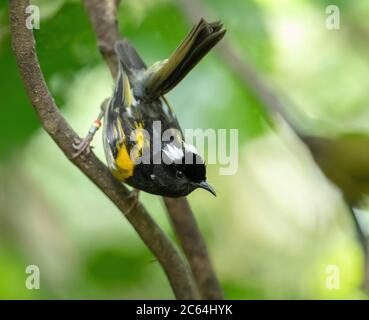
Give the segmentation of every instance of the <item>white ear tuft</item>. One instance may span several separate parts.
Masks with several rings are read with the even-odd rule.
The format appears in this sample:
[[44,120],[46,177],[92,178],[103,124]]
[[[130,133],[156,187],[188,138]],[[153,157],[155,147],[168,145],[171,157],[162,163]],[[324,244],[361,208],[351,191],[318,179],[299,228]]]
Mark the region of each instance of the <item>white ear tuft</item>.
[[168,144],[164,147],[163,151],[170,160],[174,162],[180,160],[184,157],[184,153],[183,150],[175,145],[169,144]]

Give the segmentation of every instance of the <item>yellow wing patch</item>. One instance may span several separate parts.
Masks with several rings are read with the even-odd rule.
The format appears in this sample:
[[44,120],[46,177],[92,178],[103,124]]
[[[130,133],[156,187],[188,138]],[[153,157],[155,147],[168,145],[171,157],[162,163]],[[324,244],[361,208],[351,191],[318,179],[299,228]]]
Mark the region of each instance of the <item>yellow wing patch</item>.
[[134,163],[131,159],[127,149],[124,143],[123,143],[119,151],[116,159],[115,162],[117,169],[113,172],[114,176],[120,180],[125,180],[131,176],[133,175],[134,167]]
[[149,143],[145,137],[143,128],[143,124],[135,122],[134,126],[136,130],[136,145],[132,149],[130,153],[129,153],[124,141],[121,143],[117,157],[115,161],[116,167],[114,174],[119,180],[125,180],[134,174],[135,164],[138,158],[142,156],[142,152],[144,147],[148,145]]

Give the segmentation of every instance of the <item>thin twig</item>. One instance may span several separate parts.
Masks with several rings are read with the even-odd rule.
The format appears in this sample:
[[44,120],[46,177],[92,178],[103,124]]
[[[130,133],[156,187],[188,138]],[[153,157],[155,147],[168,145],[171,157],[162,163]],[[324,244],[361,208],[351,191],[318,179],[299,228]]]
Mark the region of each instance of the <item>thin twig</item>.
[[[44,128],[70,161],[74,164],[104,193],[109,197],[122,213],[126,212],[132,204],[129,200],[129,191],[119,181],[114,178],[106,167],[92,152],[82,158],[80,157],[73,159],[74,150],[72,146],[74,139],[79,138],[60,113],[49,91],[40,67],[36,52],[33,32],[26,27],[26,9],[29,4],[29,0],[9,0],[10,20],[12,39],[12,44],[19,70],[31,102]],[[140,203],[131,212],[125,216],[154,255],[162,266],[169,280],[175,295],[179,299],[192,299],[196,297],[190,272],[172,243],[157,225]]]
[[[196,283],[202,299],[223,299],[223,294],[210,260],[204,239],[198,227],[190,206],[186,198],[176,199],[171,199],[163,198],[168,211],[169,216],[173,225],[182,248],[188,260]],[[116,40],[120,39],[116,17],[116,13],[112,9],[117,2],[114,0],[84,0],[84,3],[97,37],[97,41],[102,54],[110,68],[114,77],[117,71],[117,66],[115,62],[114,47]]]

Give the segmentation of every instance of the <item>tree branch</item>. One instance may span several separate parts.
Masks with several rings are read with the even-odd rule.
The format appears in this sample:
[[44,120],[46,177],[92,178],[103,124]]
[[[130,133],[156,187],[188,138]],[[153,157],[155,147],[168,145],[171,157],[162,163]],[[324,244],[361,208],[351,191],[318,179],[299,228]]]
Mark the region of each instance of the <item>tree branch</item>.
[[[128,212],[133,200],[128,200],[129,192],[119,181],[114,178],[106,167],[92,152],[84,157],[72,158],[74,150],[72,146],[73,140],[77,135],[72,129],[60,113],[49,91],[40,67],[35,48],[35,42],[32,30],[26,29],[26,8],[29,4],[29,0],[9,0],[10,20],[12,39],[12,44],[19,70],[31,102],[44,128],[51,137],[72,163],[76,165],[102,192],[106,194],[122,213]],[[175,295],[179,299],[194,299],[196,296],[190,272],[172,243],[156,224],[141,204],[138,204],[136,208],[125,216],[157,259],[166,273]]]
[[108,0],[96,1],[82,0],[86,9],[94,31],[96,35],[99,50],[108,65],[113,76],[115,79],[117,72],[117,60],[115,52],[115,43],[121,38],[119,32],[117,17],[117,8],[121,0]]
[[[184,252],[189,262],[196,283],[202,299],[223,299],[223,294],[209,258],[205,242],[197,225],[193,214],[189,204],[186,198],[176,199],[172,199],[164,198],[164,202],[178,238]],[[115,62],[114,46],[116,41],[122,37],[119,34],[116,13],[112,8],[120,1],[112,0],[84,0],[84,4],[97,37],[97,41],[102,54],[110,68],[114,77],[117,71],[117,65]]]
[[200,232],[188,201],[184,198],[175,199],[171,198],[164,198],[164,202],[168,211],[171,221],[184,252],[189,262],[196,282],[202,298],[210,300],[219,300],[224,299],[222,290],[212,267],[206,246],[206,244]]

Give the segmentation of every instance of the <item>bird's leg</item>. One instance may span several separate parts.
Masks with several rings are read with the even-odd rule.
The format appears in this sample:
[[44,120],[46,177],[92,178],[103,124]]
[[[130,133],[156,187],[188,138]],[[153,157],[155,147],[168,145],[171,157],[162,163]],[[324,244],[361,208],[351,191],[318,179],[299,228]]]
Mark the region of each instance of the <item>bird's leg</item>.
[[130,214],[134,208],[138,205],[139,199],[139,194],[140,190],[136,189],[133,189],[130,193],[126,198],[126,199],[130,199],[132,202],[129,209],[127,210],[126,215]]
[[86,155],[90,153],[91,152],[91,148],[90,144],[92,141],[94,136],[98,130],[101,126],[101,120],[103,119],[105,112],[105,110],[109,101],[109,99],[105,99],[103,103],[101,105],[101,109],[99,114],[97,118],[91,126],[86,136],[81,140],[78,138],[74,140],[73,147],[75,151],[73,154],[73,159],[77,158],[79,156],[84,152],[86,152]]

